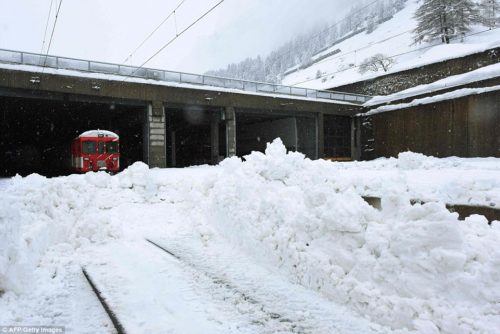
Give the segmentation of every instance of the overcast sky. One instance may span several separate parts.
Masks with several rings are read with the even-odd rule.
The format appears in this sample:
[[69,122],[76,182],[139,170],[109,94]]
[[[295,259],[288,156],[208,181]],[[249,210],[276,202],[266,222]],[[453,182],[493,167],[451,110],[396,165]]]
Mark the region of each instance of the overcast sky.
[[[330,22],[345,15],[352,0],[225,0],[222,4],[175,41],[145,66],[196,73],[202,73],[208,70],[222,68],[229,63],[260,55],[264,56],[300,32],[322,22]],[[63,0],[49,54],[117,63],[123,63],[129,54],[168,16],[182,0],[146,0],[140,1],[114,0]],[[0,48],[41,53],[51,0],[0,0]],[[220,0],[185,0],[174,16],[169,19],[127,63],[139,66],[154,53],[175,36],[176,32],[180,32]],[[52,11],[46,38],[45,51],[49,40],[57,5],[60,0],[53,0]]]

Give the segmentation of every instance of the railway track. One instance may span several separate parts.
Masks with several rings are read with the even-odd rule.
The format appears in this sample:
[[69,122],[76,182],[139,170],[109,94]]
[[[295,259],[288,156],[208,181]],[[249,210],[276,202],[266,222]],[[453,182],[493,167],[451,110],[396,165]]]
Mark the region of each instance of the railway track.
[[273,333],[295,333],[299,334],[314,333],[314,332],[300,324],[284,316],[276,310],[271,310],[266,306],[248,294],[248,292],[243,291],[230,282],[222,275],[215,275],[198,267],[187,259],[181,256],[175,252],[147,238],[146,241],[159,249],[169,255],[195,270],[200,272],[200,274],[207,277],[212,285],[211,289],[216,289],[214,295],[225,295],[232,296],[224,300],[233,305],[238,305],[237,310],[244,316],[251,316],[250,323],[256,327],[264,328],[279,328],[279,330],[273,330]]
[[223,248],[212,251],[190,243],[188,238],[171,240],[155,239],[138,240],[126,245],[117,244],[101,250],[99,255],[100,262],[83,267],[82,272],[113,325],[117,333],[237,333],[282,334],[286,333],[305,334],[361,333],[379,332],[363,319],[353,316],[340,307],[331,304],[310,290],[287,282],[281,277],[272,273],[237,254],[232,254]]
[[117,334],[127,334],[123,326],[117,316],[115,312],[111,309],[106,300],[103,296],[101,292],[97,287],[93,280],[85,268],[82,267],[82,272],[85,278],[105,311],[112,323],[115,329]]
[[[147,243],[156,249],[160,250],[164,255],[172,258],[179,262],[180,265],[190,269],[186,274],[194,276],[197,281],[207,281],[206,289],[211,294],[214,299],[227,304],[228,308],[236,309],[242,318],[248,318],[248,325],[253,328],[255,332],[263,333],[267,332],[266,328],[273,328],[273,333],[289,333],[304,334],[313,332],[296,322],[284,316],[277,311],[270,309],[251,296],[246,292],[242,291],[226,279],[221,275],[214,275],[201,270],[177,253],[151,240],[146,239]],[[119,316],[110,306],[111,302],[106,296],[106,292],[103,288],[98,286],[97,281],[92,277],[87,268],[82,267],[82,273],[89,284],[93,292],[111,321],[117,334],[126,334],[127,331]]]

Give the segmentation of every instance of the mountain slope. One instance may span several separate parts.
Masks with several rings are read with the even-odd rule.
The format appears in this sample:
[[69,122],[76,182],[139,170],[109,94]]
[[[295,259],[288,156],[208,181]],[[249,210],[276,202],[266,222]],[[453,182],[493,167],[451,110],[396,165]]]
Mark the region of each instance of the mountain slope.
[[[381,24],[370,34],[360,33],[322,52],[327,54],[339,48],[340,52],[319,61],[306,68],[287,75],[283,80],[283,84],[320,89],[326,89],[372,78],[388,73],[392,73],[444,60],[463,56],[500,46],[500,29],[496,28],[488,31],[485,26],[473,26],[471,32],[465,36],[464,41],[454,40],[449,44],[442,44],[438,41],[431,43],[425,43],[413,45],[413,30],[416,26],[416,21],[413,16],[419,5],[418,0],[409,0],[406,4],[404,9],[395,14],[393,18]],[[359,67],[363,60],[380,53],[393,59],[394,63],[387,73],[383,71],[360,73]],[[321,58],[321,53],[315,56]]]

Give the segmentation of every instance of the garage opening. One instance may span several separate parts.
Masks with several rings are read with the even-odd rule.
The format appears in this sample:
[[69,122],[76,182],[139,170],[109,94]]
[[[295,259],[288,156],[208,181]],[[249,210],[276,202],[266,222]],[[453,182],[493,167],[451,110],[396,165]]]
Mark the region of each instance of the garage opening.
[[242,156],[247,155],[254,151],[264,152],[266,148],[266,144],[279,137],[283,142],[288,151],[298,151],[313,159],[317,159],[317,147],[316,143],[317,133],[316,118],[309,116],[291,116],[291,115],[260,112],[237,111],[236,116],[236,141],[237,155]]
[[95,129],[104,129],[117,133],[120,137],[120,166],[122,170],[134,162],[144,160],[143,147],[143,138],[146,110],[145,105],[129,105],[121,103],[105,103],[68,101],[12,97],[2,96],[0,100],[0,125],[2,130],[0,136],[0,176],[11,176],[16,174],[25,175],[36,173],[47,176],[57,176],[70,174],[69,164],[70,160],[70,144],[72,140],[84,131]]
[[223,110],[219,108],[210,109],[197,106],[187,106],[178,108],[166,108],[167,138],[167,165],[170,167],[186,167],[195,165],[212,164],[216,164],[226,157],[226,136],[225,123],[223,119]]
[[347,116],[325,115],[324,118],[324,155],[326,159],[341,161],[351,160],[351,118]]

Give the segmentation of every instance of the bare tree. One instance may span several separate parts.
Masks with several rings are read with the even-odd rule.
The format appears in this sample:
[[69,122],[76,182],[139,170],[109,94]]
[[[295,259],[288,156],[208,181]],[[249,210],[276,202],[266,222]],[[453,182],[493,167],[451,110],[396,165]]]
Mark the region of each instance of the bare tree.
[[363,74],[369,71],[376,72],[382,70],[386,72],[395,64],[395,60],[380,53],[365,59],[359,66],[359,73]]

